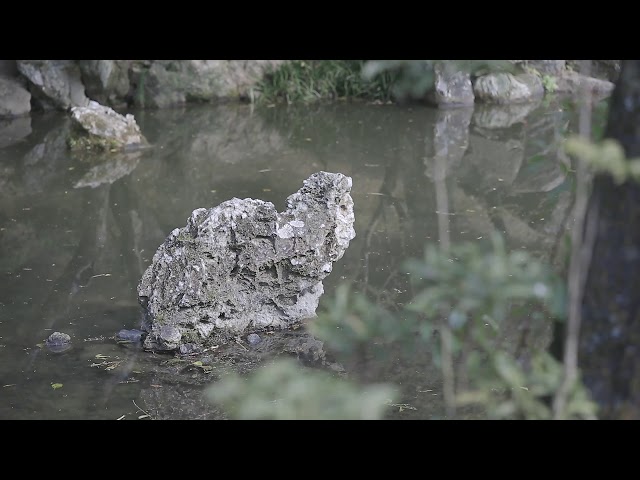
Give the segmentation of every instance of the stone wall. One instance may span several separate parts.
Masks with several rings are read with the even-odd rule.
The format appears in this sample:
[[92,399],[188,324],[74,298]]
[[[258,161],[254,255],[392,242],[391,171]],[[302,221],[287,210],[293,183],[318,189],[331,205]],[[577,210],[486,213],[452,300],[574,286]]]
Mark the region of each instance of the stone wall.
[[[73,107],[86,107],[91,100],[116,109],[131,107],[162,108],[200,102],[214,102],[255,98],[259,93],[255,88],[267,73],[281,66],[287,60],[0,60],[0,118],[22,117],[34,110],[67,110]],[[425,99],[439,107],[453,107],[468,106],[476,102],[499,103],[521,103],[536,100],[545,90],[572,94],[586,83],[600,95],[608,95],[619,70],[619,60],[593,60],[592,77],[582,77],[577,71],[577,60],[513,60],[514,71],[476,76],[453,71],[446,64],[436,65],[434,88]]]

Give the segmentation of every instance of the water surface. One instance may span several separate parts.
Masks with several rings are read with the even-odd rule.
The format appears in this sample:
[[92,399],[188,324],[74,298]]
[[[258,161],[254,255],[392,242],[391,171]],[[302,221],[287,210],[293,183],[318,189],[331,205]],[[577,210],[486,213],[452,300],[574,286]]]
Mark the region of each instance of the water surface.
[[[560,149],[563,138],[574,129],[573,113],[560,101],[545,104],[441,111],[421,106],[406,107],[342,103],[322,106],[255,108],[249,105],[201,106],[178,109],[134,112],[142,130],[154,148],[136,155],[119,156],[97,164],[70,155],[64,144],[69,122],[63,114],[43,114],[0,124],[0,419],[134,419],[152,409],[156,418],[226,418],[199,398],[198,390],[150,372],[169,358],[117,345],[112,336],[122,328],[138,328],[140,315],[135,287],[158,246],[172,229],[183,226],[193,209],[214,206],[233,197],[263,199],[284,210],[286,197],[300,188],[304,179],[320,169],[352,176],[356,237],[327,279],[320,309],[342,281],[389,308],[406,300],[408,285],[401,266],[405,258],[421,256],[425,243],[486,242],[494,230],[503,233],[510,249],[525,249],[560,269],[567,255],[564,237],[571,227],[574,180],[572,162]],[[344,369],[360,381],[392,381],[402,389],[403,400],[416,408],[389,414],[398,418],[442,418],[439,376],[428,355],[405,357],[392,351],[385,359],[365,355],[341,359]],[[40,346],[53,330],[72,336],[74,348],[57,355]]]

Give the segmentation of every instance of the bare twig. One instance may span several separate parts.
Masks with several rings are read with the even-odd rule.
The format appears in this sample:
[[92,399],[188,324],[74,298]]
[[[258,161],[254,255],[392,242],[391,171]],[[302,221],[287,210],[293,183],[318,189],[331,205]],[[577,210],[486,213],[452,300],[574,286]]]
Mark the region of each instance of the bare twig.
[[148,412],[141,408],[136,404],[135,400],[132,400],[133,404],[135,405],[139,412],[141,412],[148,416],[150,419],[154,419],[153,418]]
[[[453,340],[451,330],[445,318],[441,323],[440,333],[441,351],[441,367],[443,378],[443,394],[447,418],[451,419],[455,418],[456,412],[455,385],[455,373],[453,363]],[[435,170],[434,178],[438,219],[438,234],[440,242],[440,249],[444,252],[448,252],[450,247],[450,233],[448,194],[446,182],[446,156],[436,154],[434,159],[435,161]]]
[[[578,365],[578,343],[581,318],[581,307],[584,288],[584,281],[586,270],[589,265],[595,237],[595,215],[588,220],[584,244],[582,239],[588,200],[588,176],[586,166],[583,160],[579,159],[576,170],[576,197],[574,209],[574,215],[575,221],[572,232],[572,249],[569,270],[568,286],[569,300],[569,314],[564,353],[564,375],[553,401],[553,419],[563,419],[569,392],[577,377]],[[582,90],[582,96],[583,102],[580,107],[579,122],[579,134],[589,140],[591,136],[591,91],[584,82]],[[586,75],[590,74],[591,61],[585,59],[581,64],[581,74]]]

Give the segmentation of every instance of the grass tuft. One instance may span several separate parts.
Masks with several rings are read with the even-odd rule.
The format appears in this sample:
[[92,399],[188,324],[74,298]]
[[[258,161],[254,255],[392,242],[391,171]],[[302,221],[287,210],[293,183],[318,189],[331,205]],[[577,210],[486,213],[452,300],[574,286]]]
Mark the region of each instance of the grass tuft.
[[270,104],[280,102],[295,103],[310,103],[322,100],[352,99],[357,98],[385,102],[391,100],[391,88],[396,73],[386,72],[371,80],[364,79],[361,73],[365,60],[294,60],[284,64],[266,76],[258,86],[256,90],[260,93],[257,102]]

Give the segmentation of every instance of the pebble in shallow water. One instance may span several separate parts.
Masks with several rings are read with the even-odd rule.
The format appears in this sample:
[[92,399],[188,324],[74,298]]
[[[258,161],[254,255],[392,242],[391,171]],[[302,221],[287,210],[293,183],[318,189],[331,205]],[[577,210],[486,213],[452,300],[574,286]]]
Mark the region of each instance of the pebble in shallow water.
[[55,353],[60,353],[65,351],[71,348],[71,337],[67,334],[59,332],[54,332],[49,336],[45,342],[46,347],[51,351]]
[[119,343],[138,343],[142,342],[143,336],[146,334],[143,331],[134,329],[131,330],[123,329],[116,334],[116,341]]
[[258,344],[261,340],[260,336],[254,333],[252,333],[247,336],[247,341],[250,345],[254,345]]

